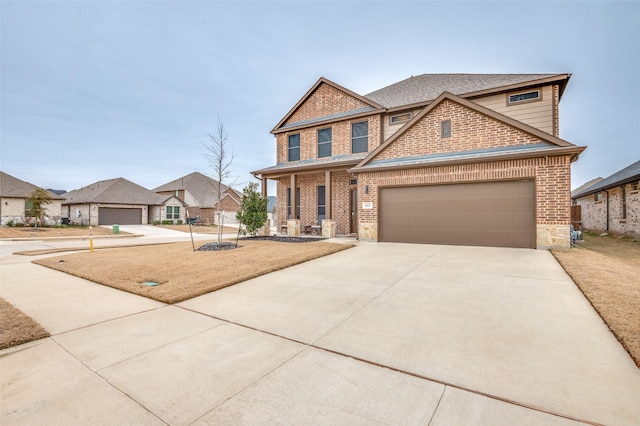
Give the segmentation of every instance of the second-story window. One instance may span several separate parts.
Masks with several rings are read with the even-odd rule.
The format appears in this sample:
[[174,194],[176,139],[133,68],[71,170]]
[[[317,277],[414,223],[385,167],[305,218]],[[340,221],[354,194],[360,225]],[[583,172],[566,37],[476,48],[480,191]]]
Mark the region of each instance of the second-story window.
[[332,128],[326,128],[324,129],[319,129],[317,137],[318,137],[318,152],[317,154],[318,158],[326,157],[330,157],[332,154]]
[[351,153],[355,153],[368,152],[368,121],[362,121],[364,122],[352,123]]
[[288,135],[288,161],[300,161],[300,134]]

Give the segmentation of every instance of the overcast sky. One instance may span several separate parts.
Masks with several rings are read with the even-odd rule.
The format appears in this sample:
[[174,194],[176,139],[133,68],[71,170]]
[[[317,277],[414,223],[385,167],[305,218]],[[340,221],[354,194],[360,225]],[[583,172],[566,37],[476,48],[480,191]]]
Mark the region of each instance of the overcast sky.
[[321,75],[362,95],[409,77],[426,73],[573,73],[560,105],[560,137],[575,144],[589,146],[572,168],[572,188],[598,176],[607,176],[640,159],[640,3],[634,2],[215,2],[154,1],[144,2],[17,2],[1,0],[1,26],[0,170],[42,187],[72,190],[99,180],[123,177],[150,189],[195,171],[210,173],[203,145],[216,130],[217,115],[221,117],[236,155],[233,165],[239,189],[254,178],[248,172],[275,164],[275,140],[270,131]]

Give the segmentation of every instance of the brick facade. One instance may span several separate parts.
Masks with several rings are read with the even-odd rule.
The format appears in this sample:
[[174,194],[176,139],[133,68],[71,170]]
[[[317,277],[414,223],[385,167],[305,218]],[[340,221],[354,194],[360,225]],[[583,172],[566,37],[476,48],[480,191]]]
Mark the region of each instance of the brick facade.
[[[640,191],[631,184],[624,185],[608,189],[607,192],[601,192],[601,200],[597,201],[597,194],[591,194],[577,199],[576,204],[581,206],[581,216],[584,229],[599,232],[608,232],[614,234],[623,234],[636,238],[640,238]],[[623,186],[626,193],[626,214],[623,214]],[[607,226],[607,209],[609,221]]]
[[368,121],[369,138],[368,139],[368,147],[370,151],[378,147],[381,141],[381,118],[379,114],[351,120],[346,120],[318,126],[314,126],[299,130],[289,132],[281,133],[276,136],[277,151],[276,156],[277,163],[288,163],[288,139],[289,135],[300,134],[300,160],[310,160],[318,158],[317,151],[318,140],[317,135],[319,129],[332,128],[332,156],[348,155],[351,154],[351,124]]
[[[378,235],[378,188],[389,186],[458,183],[521,179],[534,179],[536,188],[536,222],[538,227],[545,228],[549,226],[570,227],[570,160],[569,156],[540,158],[493,162],[410,169],[397,171],[359,173],[358,185],[359,203],[371,202],[374,208],[360,211],[358,218],[361,238],[376,240]],[[365,185],[370,189],[366,195]]]
[[[494,119],[462,106],[450,100],[445,100],[426,116],[404,133],[395,141],[376,156],[376,160],[416,156],[420,155],[444,153],[531,144],[540,142],[537,138],[511,127]],[[441,138],[441,122],[449,119],[451,123],[451,137]]]
[[[393,170],[352,169],[355,163],[340,169],[323,167],[319,162],[315,167],[313,161],[317,159],[317,130],[330,127],[332,131],[332,157],[343,158],[351,153],[351,124],[365,120],[369,123],[368,149],[370,154],[383,143],[383,125],[393,113],[374,111],[371,115],[340,119],[321,125],[310,124],[297,130],[285,131],[281,126],[276,132],[276,165],[287,165],[266,178],[277,180],[277,227],[287,219],[287,190],[291,184],[291,175],[295,175],[296,186],[300,188],[300,227],[317,222],[317,187],[325,184],[325,170],[331,170],[331,218],[335,223],[337,235],[351,233],[351,189],[357,189],[357,233],[361,238],[378,240],[378,189],[385,186],[442,184],[520,179],[532,179],[535,183],[537,240],[538,247],[569,246],[570,204],[570,168],[572,154],[547,154],[510,160],[483,160],[480,155],[477,163],[430,166],[409,165]],[[555,83],[552,87],[554,100],[551,126],[554,135],[544,136],[512,122],[502,121],[500,114],[488,113],[481,108],[453,96],[448,95],[409,127],[403,127],[399,135],[389,135],[391,143],[366,161],[385,160],[478,150],[491,154],[494,150],[531,145],[538,149],[564,147],[564,142],[553,140],[559,129],[558,108],[561,87]],[[369,105],[338,88],[322,82],[290,115],[284,123],[289,125],[359,110]],[[288,137],[292,134],[300,134],[300,162],[288,163]],[[441,137],[442,121],[450,121],[450,137]],[[371,203],[372,208],[362,208],[362,203]]]
[[324,83],[319,85],[316,89],[297,109],[284,124],[290,124],[316,118],[323,117],[355,110],[363,109],[369,105],[358,99],[330,85]]

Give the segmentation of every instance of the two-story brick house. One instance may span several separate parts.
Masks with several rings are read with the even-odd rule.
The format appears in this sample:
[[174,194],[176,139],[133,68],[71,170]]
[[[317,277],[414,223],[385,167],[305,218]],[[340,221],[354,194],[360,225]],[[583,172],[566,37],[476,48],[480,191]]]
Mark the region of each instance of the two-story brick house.
[[584,149],[559,138],[558,106],[570,74],[426,74],[407,79],[363,96],[323,78],[319,79],[273,129],[277,147],[276,165],[252,172],[262,180],[265,192],[267,178],[277,181],[277,217],[287,219],[287,232],[293,236],[313,222],[322,223],[323,235],[357,234],[360,238],[378,241],[540,248],[569,246],[570,214],[570,166]]

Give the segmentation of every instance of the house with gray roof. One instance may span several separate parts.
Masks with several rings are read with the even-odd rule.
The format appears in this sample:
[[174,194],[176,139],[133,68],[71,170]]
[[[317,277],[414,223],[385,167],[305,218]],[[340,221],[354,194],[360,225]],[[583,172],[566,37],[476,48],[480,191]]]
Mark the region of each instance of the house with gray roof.
[[184,202],[189,217],[200,217],[200,223],[208,224],[217,223],[216,216],[218,210],[224,217],[224,223],[233,223],[237,222],[235,213],[239,210],[242,199],[242,193],[229,186],[222,184],[220,186],[220,194],[218,194],[218,181],[198,172],[194,172],[152,189],[155,192],[162,195],[173,195]]
[[[30,216],[28,199],[36,189],[41,188],[35,185],[12,176],[4,172],[0,172],[0,223],[5,226],[7,223],[22,224],[33,222],[34,218]],[[45,224],[50,225],[59,224],[61,219],[61,207],[62,197],[54,193],[45,190],[49,195],[51,199],[51,203],[46,205],[45,210]]]
[[263,195],[267,196],[267,180],[277,182],[277,206],[278,230],[293,236],[321,225],[323,236],[354,235],[364,240],[396,242],[517,247],[529,248],[570,247],[570,181],[571,165],[585,148],[560,138],[559,105],[571,75],[563,74],[426,74],[414,76],[362,95],[322,77],[307,91],[271,130],[276,140],[276,162],[252,173],[262,181]]
[[96,182],[90,185],[63,194],[62,211],[63,218],[68,218],[70,223],[84,225],[106,225],[149,224],[161,221],[170,221],[174,223],[181,223],[185,221],[185,214],[184,203],[173,195],[162,195],[154,192],[123,178],[116,178]]
[[583,229],[625,235],[635,238],[640,238],[640,160],[607,177],[594,180],[573,191],[571,195],[574,205],[580,206],[580,213]]

